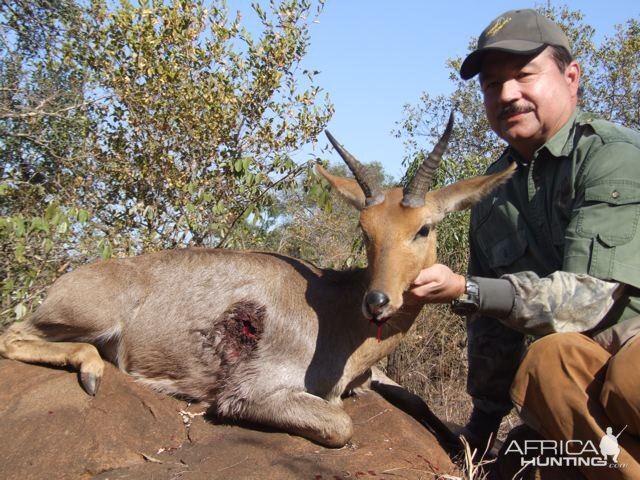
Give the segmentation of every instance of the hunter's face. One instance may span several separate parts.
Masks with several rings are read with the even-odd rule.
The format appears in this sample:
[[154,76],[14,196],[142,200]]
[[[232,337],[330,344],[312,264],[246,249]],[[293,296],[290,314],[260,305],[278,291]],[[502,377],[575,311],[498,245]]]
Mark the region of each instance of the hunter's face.
[[495,51],[487,53],[483,62],[480,79],[486,113],[492,129],[526,159],[530,159],[535,151],[560,130],[576,109],[580,70],[578,63],[572,62],[562,73],[557,64],[549,47],[533,57]]

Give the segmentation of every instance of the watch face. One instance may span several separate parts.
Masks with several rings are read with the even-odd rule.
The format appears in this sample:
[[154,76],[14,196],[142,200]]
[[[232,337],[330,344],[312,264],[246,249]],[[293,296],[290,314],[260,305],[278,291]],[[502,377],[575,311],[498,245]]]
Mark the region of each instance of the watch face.
[[467,315],[475,313],[479,310],[479,287],[477,283],[471,280],[467,279],[465,293],[460,297],[451,301],[451,307],[453,312],[460,315]]

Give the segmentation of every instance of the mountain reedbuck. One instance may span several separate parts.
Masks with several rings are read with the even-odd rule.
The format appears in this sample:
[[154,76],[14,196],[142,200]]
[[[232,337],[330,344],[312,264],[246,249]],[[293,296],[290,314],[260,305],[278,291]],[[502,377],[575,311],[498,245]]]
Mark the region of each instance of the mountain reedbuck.
[[318,165],[318,171],[347,201],[360,211],[360,222],[366,241],[368,268],[340,271],[321,269],[303,261],[273,253],[198,248],[173,250],[96,262],[64,275],[51,287],[46,301],[25,321],[12,324],[0,337],[0,354],[8,359],[76,367],[80,373],[80,383],[89,394],[96,395],[103,372],[103,357],[139,381],[159,391],[209,403],[219,417],[269,425],[332,447],[341,447],[352,437],[352,421],[342,408],[342,395],[367,381],[371,367],[396,347],[418,314],[421,306],[403,305],[403,295],[421,269],[436,262],[436,224],[449,212],[465,209],[511,176],[511,168],[494,175],[469,178],[435,191],[429,191],[432,176],[445,149],[452,126],[451,118],[444,134],[407,187],[380,191],[370,180],[362,165],[328,134],[330,140],[357,179],[334,176]]

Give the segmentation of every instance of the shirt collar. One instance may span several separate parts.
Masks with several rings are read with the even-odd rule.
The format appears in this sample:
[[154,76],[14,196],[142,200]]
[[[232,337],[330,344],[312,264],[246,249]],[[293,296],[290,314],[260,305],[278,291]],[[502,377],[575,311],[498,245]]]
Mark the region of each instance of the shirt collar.
[[567,156],[573,148],[573,144],[572,140],[575,131],[574,126],[580,109],[576,108],[571,116],[559,131],[550,139],[536,152],[535,156],[539,155],[541,150],[546,149],[553,157]]

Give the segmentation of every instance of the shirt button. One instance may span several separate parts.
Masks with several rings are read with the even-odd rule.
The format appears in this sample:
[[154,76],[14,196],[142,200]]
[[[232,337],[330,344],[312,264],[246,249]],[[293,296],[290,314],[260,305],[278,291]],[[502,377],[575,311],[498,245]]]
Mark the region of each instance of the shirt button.
[[615,199],[619,198],[620,194],[618,191],[614,191],[611,193],[611,197],[614,199]]

